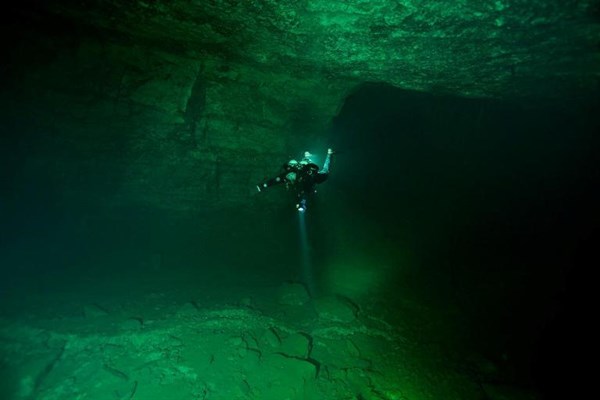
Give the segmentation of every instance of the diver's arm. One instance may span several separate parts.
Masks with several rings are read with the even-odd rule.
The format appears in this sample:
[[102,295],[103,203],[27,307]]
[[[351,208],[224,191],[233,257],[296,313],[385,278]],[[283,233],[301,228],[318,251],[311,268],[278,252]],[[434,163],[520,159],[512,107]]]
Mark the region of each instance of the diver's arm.
[[333,150],[329,148],[327,151],[327,155],[322,168],[319,172],[319,173],[328,174],[329,172],[331,161],[331,157],[333,153]]
[[263,182],[258,185],[256,185],[257,190],[260,192],[265,190],[270,187],[282,184],[287,182],[286,176],[289,172],[285,172],[273,178],[267,180]]

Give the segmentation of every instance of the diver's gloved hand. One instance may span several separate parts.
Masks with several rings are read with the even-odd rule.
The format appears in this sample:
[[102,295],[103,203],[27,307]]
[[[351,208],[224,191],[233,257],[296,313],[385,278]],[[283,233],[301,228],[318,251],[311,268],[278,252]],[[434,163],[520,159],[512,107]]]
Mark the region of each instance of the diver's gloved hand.
[[327,153],[329,155],[335,154],[334,153],[334,151],[330,148],[328,148]]

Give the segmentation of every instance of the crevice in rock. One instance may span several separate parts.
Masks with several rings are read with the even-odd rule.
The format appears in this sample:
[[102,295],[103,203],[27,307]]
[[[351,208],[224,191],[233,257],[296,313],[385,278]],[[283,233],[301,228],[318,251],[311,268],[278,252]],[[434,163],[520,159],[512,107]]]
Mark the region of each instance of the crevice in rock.
[[57,354],[45,367],[37,376],[35,380],[34,388],[34,392],[38,392],[44,381],[52,371],[56,365],[61,359],[66,349],[66,342],[61,348]]
[[129,376],[124,372],[107,364],[103,364],[103,369],[112,375],[120,379],[125,381],[129,381]]
[[293,359],[305,362],[307,362],[315,367],[315,380],[319,377],[321,369],[321,363],[317,360],[308,356],[307,358],[289,355],[285,353],[280,352],[276,352],[272,354],[275,354],[281,356],[288,359]]
[[[197,131],[198,125],[202,119],[203,112],[206,104],[206,82],[202,74],[202,68],[197,75],[189,96],[184,114],[184,120],[186,125],[186,129],[189,133],[194,147],[198,147]],[[203,132],[203,142],[206,138]]]

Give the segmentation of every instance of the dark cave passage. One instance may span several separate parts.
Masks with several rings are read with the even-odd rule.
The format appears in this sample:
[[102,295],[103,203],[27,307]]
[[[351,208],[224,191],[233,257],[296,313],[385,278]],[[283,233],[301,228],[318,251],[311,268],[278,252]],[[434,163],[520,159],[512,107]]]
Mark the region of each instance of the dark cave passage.
[[[505,102],[481,99],[468,99],[405,91],[379,84],[366,84],[351,95],[334,121],[334,142],[340,152],[335,167],[342,171],[334,182],[353,205],[352,214],[363,213],[376,228],[363,234],[387,238],[388,246],[409,247],[414,255],[414,270],[422,297],[436,304],[456,304],[465,322],[462,340],[500,363],[510,365],[513,379],[538,386],[550,393],[566,389],[570,367],[550,363],[558,341],[577,340],[578,334],[572,331],[575,313],[584,303],[578,294],[585,239],[592,234],[591,220],[599,220],[592,199],[597,197],[593,182],[599,177],[593,156],[598,140],[593,133],[597,127],[592,109],[569,108],[552,105],[529,108]],[[390,276],[389,295],[394,303],[394,284],[400,285],[405,276],[399,270],[396,277]]]

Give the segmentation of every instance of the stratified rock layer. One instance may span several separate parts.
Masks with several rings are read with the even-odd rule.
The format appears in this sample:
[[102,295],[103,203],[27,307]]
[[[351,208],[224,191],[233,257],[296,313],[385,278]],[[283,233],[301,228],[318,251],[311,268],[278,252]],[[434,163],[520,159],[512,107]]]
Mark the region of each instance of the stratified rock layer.
[[17,13],[3,28],[9,61],[2,71],[11,89],[2,99],[3,108],[12,121],[7,129],[30,130],[35,137],[35,147],[26,149],[37,164],[27,167],[47,170],[65,202],[90,198],[107,207],[144,207],[189,213],[240,206],[253,198],[255,183],[276,173],[282,162],[306,148],[325,151],[328,126],[349,93],[364,82],[382,82],[404,89],[464,96],[478,96],[525,101],[582,96],[596,90],[600,68],[597,44],[600,37],[597,6],[591,1],[521,1],[517,0],[473,1],[364,0],[342,1],[307,0],[255,1],[213,0],[195,1],[54,1]]

